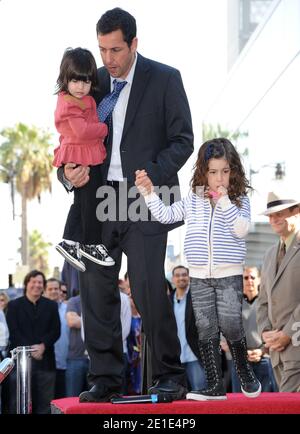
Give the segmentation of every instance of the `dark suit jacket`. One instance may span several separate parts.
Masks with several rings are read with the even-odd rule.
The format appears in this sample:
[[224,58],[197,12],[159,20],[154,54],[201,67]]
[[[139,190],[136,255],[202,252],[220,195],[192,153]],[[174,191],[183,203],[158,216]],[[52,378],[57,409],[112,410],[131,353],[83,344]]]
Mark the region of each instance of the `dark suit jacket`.
[[[192,350],[196,357],[200,360],[200,355],[198,343],[198,335],[195,322],[195,318],[193,310],[191,297],[190,290],[187,295],[186,304],[185,318],[186,336],[187,341]],[[175,294],[176,291],[173,291],[170,295],[170,299],[173,307]]]
[[[127,180],[129,188],[134,186],[135,176],[135,171],[139,169],[145,169],[155,186],[164,186],[173,187],[179,185],[177,173],[189,157],[193,151],[193,136],[191,116],[189,106],[179,71],[171,67],[145,58],[138,54],[137,62],[127,108],[120,149],[123,174]],[[103,66],[98,70],[99,92],[94,95],[97,105],[106,94],[110,93],[110,76]],[[181,222],[171,225],[163,225],[158,222],[138,222],[142,231],[147,234],[165,232],[182,224]],[[110,164],[112,147],[110,134],[106,144],[107,148],[107,157],[102,165],[103,179],[106,183],[108,169]],[[179,194],[175,200],[181,199]]]
[[46,348],[43,357],[41,361],[32,360],[33,365],[36,369],[55,370],[55,365],[54,344],[60,336],[60,321],[57,303],[41,296],[36,305],[30,302],[26,296],[24,296],[8,302],[7,322],[9,330],[10,350],[19,346],[30,346],[36,344],[44,343]]
[[[136,67],[128,104],[120,149],[123,172],[124,177],[128,180],[129,186],[134,185],[135,177],[135,170],[144,168],[155,186],[167,185],[171,186],[178,185],[177,173],[191,154],[193,150],[193,136],[190,110],[179,71],[173,68],[145,58],[138,54]],[[110,92],[110,76],[104,67],[98,70],[99,87],[100,91],[95,97],[97,105],[106,94]],[[107,176],[111,155],[111,144],[109,143],[107,149],[108,153],[107,158],[103,165],[103,173]]]

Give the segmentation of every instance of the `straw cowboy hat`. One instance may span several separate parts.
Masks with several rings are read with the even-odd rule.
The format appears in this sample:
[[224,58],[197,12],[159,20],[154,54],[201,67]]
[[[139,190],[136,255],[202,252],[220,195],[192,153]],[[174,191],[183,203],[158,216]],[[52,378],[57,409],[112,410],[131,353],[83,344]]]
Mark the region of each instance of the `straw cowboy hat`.
[[300,204],[300,200],[293,199],[289,198],[289,195],[285,193],[286,194],[279,194],[274,192],[270,192],[268,193],[267,204],[267,208],[262,214],[267,216],[268,215],[272,213],[278,212],[280,211],[296,205]]

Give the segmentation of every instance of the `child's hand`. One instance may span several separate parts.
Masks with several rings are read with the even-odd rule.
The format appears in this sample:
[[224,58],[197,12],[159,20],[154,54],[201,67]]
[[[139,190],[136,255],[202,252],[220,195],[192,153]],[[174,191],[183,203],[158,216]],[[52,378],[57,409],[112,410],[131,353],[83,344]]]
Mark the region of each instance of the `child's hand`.
[[218,198],[219,199],[224,196],[228,195],[228,191],[227,190],[224,186],[220,186],[217,188]]
[[227,189],[221,185],[219,186],[221,187],[217,187],[217,191],[212,190],[209,188],[205,193],[205,197],[209,197],[208,198],[213,200],[216,203],[222,196],[226,196],[228,193]]
[[217,186],[217,191],[216,191],[209,189],[207,194],[209,198],[210,198],[215,202],[216,202],[223,196],[227,195],[228,193],[227,189],[225,187],[221,186],[219,186],[218,188]]
[[208,190],[210,191],[208,193],[210,198],[217,200],[219,197],[218,193],[212,190]]
[[227,189],[225,187],[221,186],[219,186],[218,188],[217,186],[217,191],[209,190],[208,193],[211,198],[216,201],[220,199],[223,196],[227,195],[228,193]]
[[137,170],[135,173],[136,177],[135,184],[139,191],[143,196],[146,196],[152,193],[153,189],[153,185],[145,170],[141,170]]

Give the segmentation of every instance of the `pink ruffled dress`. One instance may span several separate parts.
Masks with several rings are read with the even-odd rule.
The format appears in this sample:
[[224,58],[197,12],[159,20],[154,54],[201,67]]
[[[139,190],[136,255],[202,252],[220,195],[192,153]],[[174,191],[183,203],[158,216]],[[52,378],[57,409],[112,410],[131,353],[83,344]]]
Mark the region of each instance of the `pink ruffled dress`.
[[78,99],[62,91],[58,96],[57,105],[55,112],[55,125],[60,135],[60,144],[54,151],[54,157],[53,164],[56,168],[67,163],[74,163],[87,166],[90,165],[94,166],[102,163],[106,156],[106,150],[103,141],[108,132],[107,124],[98,121],[95,100],[90,96],[86,96],[81,99]]

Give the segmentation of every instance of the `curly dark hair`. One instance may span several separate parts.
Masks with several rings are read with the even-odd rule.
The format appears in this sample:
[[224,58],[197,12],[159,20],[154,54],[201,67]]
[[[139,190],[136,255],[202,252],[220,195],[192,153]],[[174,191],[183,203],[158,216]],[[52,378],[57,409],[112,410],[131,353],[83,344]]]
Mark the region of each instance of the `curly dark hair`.
[[68,48],[66,49],[63,56],[60,67],[60,72],[57,81],[55,95],[62,91],[68,92],[68,84],[72,79],[86,82],[91,80],[91,92],[95,92],[98,88],[97,65],[94,57],[90,51],[80,47],[74,48],[76,49]]
[[239,198],[247,193],[252,188],[249,183],[245,175],[245,172],[241,162],[239,154],[231,142],[225,138],[216,138],[206,141],[200,148],[198,154],[197,160],[193,168],[194,172],[191,182],[192,191],[196,193],[196,188],[200,186],[207,187],[207,176],[209,160],[213,158],[217,159],[222,158],[228,162],[230,167],[230,180],[228,190],[228,195],[231,201],[240,207],[241,203]]

